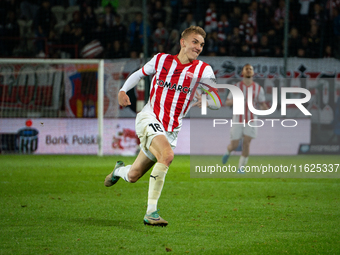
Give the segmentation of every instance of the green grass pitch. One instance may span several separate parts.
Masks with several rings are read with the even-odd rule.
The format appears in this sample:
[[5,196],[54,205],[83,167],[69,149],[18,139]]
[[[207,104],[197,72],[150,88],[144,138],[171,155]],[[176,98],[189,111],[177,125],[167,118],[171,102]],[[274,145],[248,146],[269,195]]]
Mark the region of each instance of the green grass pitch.
[[[190,178],[190,156],[176,156],[166,177],[165,185],[159,203],[160,215],[170,222],[167,228],[143,226],[143,218],[146,209],[148,185],[148,173],[135,184],[125,183],[122,179],[114,187],[106,188],[103,184],[104,178],[111,171],[116,160],[123,159],[126,164],[132,164],[134,157],[98,156],[0,155],[0,254],[166,254],[340,254],[340,179],[238,179]],[[267,157],[251,156],[249,162],[275,162],[279,160],[297,164],[301,162],[320,161],[331,163],[339,163],[339,156],[307,156]],[[232,156],[231,160],[236,162],[238,157]]]

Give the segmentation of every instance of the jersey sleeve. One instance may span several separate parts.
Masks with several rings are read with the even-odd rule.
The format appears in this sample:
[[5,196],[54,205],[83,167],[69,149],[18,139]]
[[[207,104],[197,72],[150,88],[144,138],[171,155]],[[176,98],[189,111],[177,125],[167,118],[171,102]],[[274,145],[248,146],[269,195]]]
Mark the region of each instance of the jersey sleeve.
[[158,54],[157,54],[141,68],[128,77],[123,86],[120,90],[126,92],[133,88],[137,85],[141,78],[145,77],[143,76],[148,76],[154,74],[156,71],[155,67],[156,59]]
[[202,74],[202,79],[211,79],[216,80],[215,75],[211,66],[209,65],[207,65],[204,70]]
[[148,76],[153,74],[156,73],[156,64],[157,58],[160,53],[158,53],[141,68],[142,71],[145,76]]
[[205,94],[207,94],[207,101],[208,105],[207,107],[212,110],[216,110],[220,108],[222,104],[220,98],[218,94],[218,90],[214,86],[216,83],[216,79],[213,70],[210,65],[207,65],[203,71],[201,81],[202,79],[202,84],[208,84],[206,85],[202,85],[202,87],[201,87]]

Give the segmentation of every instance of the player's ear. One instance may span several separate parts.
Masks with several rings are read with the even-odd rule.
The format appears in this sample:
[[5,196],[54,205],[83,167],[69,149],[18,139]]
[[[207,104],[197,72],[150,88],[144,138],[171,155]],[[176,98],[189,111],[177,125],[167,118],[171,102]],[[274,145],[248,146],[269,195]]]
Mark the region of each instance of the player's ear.
[[181,48],[185,46],[184,42],[185,42],[184,38],[181,38],[180,41]]

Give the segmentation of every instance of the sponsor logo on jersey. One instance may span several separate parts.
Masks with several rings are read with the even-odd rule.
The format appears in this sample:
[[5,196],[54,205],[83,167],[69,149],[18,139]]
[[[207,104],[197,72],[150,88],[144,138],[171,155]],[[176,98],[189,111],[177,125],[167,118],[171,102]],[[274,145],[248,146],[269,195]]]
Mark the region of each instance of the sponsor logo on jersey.
[[188,87],[183,87],[182,85],[174,83],[173,85],[171,82],[167,82],[162,80],[157,79],[157,80],[156,84],[161,87],[162,87],[177,91],[187,94],[189,94],[191,93],[191,89]]

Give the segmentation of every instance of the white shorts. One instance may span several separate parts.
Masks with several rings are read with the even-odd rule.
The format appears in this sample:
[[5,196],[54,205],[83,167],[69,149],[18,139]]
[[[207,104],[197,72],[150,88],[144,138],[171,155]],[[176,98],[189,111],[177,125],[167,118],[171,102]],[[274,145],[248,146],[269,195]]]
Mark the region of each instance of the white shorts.
[[172,149],[176,148],[177,142],[177,136],[178,132],[169,132],[165,131],[163,126],[154,116],[147,112],[141,112],[137,114],[135,126],[136,132],[140,140],[140,147],[143,151],[146,156],[151,160],[155,162],[157,161],[155,156],[148,150],[150,146],[153,138],[159,135],[165,135]]
[[241,139],[244,135],[254,138],[258,137],[257,136],[257,129],[256,127],[252,127],[246,124],[246,126],[244,127],[241,125],[232,126],[230,132],[230,139],[233,140],[237,140]]

